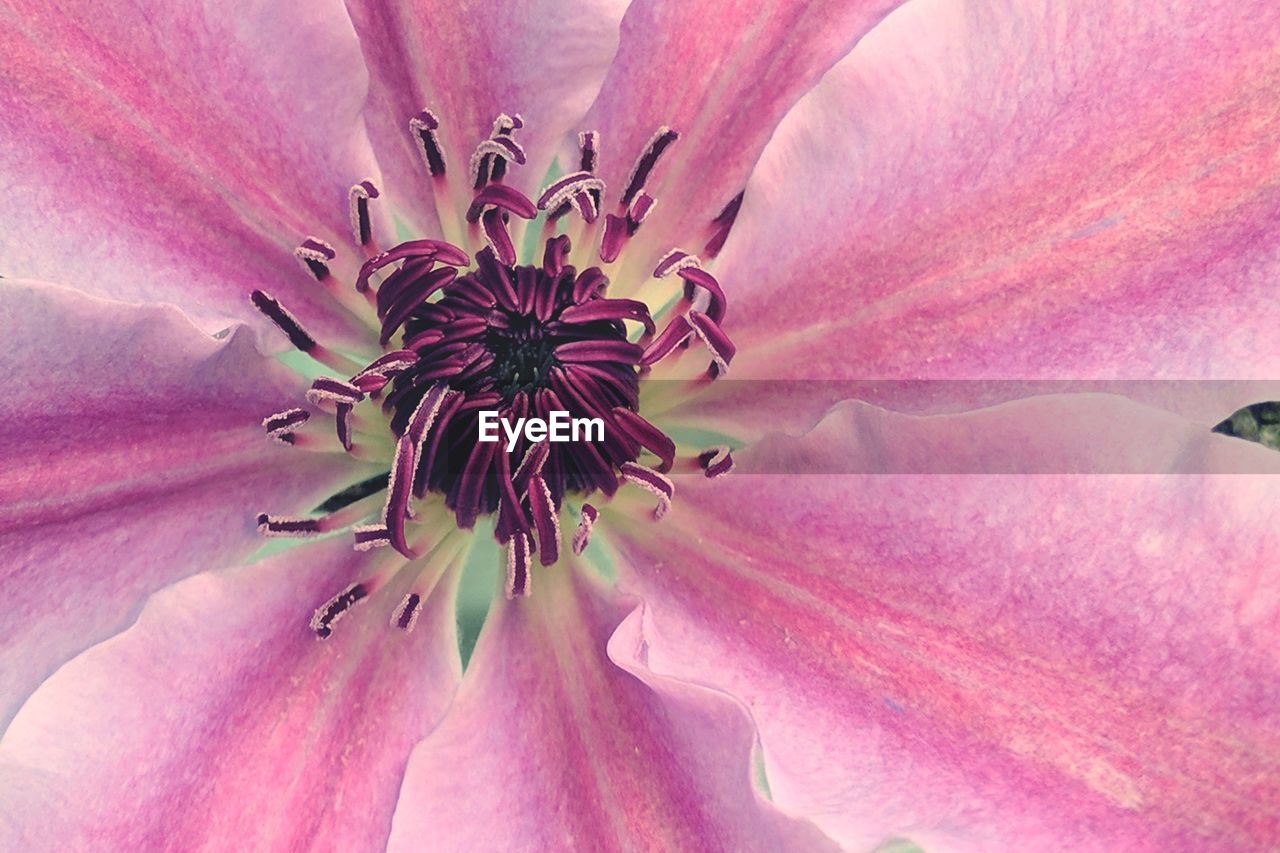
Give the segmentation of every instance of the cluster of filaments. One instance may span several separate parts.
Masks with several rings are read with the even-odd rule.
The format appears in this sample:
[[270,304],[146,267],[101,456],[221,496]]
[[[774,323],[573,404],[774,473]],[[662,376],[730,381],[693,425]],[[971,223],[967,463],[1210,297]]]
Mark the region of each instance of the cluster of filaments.
[[[596,174],[597,134],[580,134],[580,169],[552,182],[535,202],[502,181],[509,168],[526,160],[515,134],[522,120],[502,115],[470,160],[472,199],[465,218],[485,244],[473,260],[462,248],[444,241],[421,238],[378,252],[368,205],[380,195],[370,180],[354,185],[349,196],[353,239],[366,257],[353,287],[377,318],[383,355],[362,366],[319,344],[277,300],[259,290],[252,301],[300,349],[341,374],[316,378],[306,396],[314,409],[333,414],[335,447],[354,451],[358,407],[378,407],[396,440],[389,471],[379,489],[318,518],[259,515],[259,529],[269,536],[311,536],[350,527],[357,550],[389,546],[412,560],[420,555],[421,541],[410,541],[415,502],[439,494],[460,528],[471,528],[482,515],[495,515],[494,535],[507,549],[507,595],[528,595],[532,559],[550,567],[561,557],[560,514],[566,495],[611,497],[624,485],[639,487],[655,497],[654,519],[664,516],[675,490],[668,473],[676,462],[677,444],[639,413],[639,382],[654,363],[697,342],[708,351],[710,378],[726,373],[735,348],[722,329],[726,297],[696,256],[676,248],[659,260],[654,277],[680,276],[685,298],[667,312],[661,332],[643,301],[608,296],[609,279],[598,265],[579,270],[569,263],[571,238],[553,233],[556,221],[576,213],[588,226],[598,220],[607,187]],[[677,133],[662,127],[640,155],[614,212],[605,215],[597,252],[603,264],[614,262],[656,203],[644,188],[647,177]],[[521,433],[509,451],[504,441],[478,441],[480,413],[493,411],[509,422],[561,412],[603,423],[603,435],[569,443],[531,442]],[[382,582],[372,577],[350,586],[317,609],[311,624],[319,637],[329,636],[334,623]],[[509,227],[512,216],[531,220],[546,214],[542,263],[519,265]],[[447,165],[436,135],[440,124],[428,110],[409,122],[429,174],[442,184]],[[299,431],[314,418],[313,408],[292,408],[264,419],[268,435],[288,445],[318,447],[316,439]],[[313,278],[332,285],[333,246],[309,236],[294,253]],[[599,511],[584,500],[570,546],[576,554],[585,550]],[[739,194],[715,220],[705,254],[718,252],[742,200]],[[727,447],[697,453],[696,462],[708,477],[721,476],[733,466]],[[395,610],[390,624],[409,631],[426,594],[415,588]]]

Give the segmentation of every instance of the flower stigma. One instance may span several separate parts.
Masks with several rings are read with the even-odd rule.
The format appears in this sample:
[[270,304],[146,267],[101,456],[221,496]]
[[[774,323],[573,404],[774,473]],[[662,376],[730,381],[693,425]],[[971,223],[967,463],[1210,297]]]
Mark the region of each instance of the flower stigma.
[[[342,284],[332,269],[339,250],[316,237],[306,237],[294,251],[303,270],[351,312],[362,314],[371,328],[368,355],[359,358],[321,345],[278,300],[259,290],[252,302],[300,350],[336,373],[314,378],[303,405],[270,415],[262,422],[270,438],[296,448],[345,453],[386,465],[387,472],[323,503],[319,517],[258,516],[259,530],[266,536],[308,537],[348,529],[357,550],[389,547],[414,563],[439,539],[443,517],[450,528],[473,529],[480,517],[493,516],[493,535],[506,550],[506,597],[530,595],[532,560],[547,568],[559,562],[563,537],[575,555],[585,551],[600,511],[586,499],[609,501],[623,488],[639,489],[654,498],[653,520],[662,519],[674,499],[673,467],[682,464],[711,478],[727,474],[733,463],[728,447],[700,448],[680,459],[676,441],[641,413],[641,384],[658,363],[698,346],[708,355],[701,383],[725,375],[736,350],[723,329],[727,301],[720,284],[697,256],[676,247],[660,258],[651,275],[683,284],[683,298],[663,298],[656,313],[633,285],[626,296],[610,295],[609,269],[657,205],[645,184],[665,151],[680,138],[675,130],[660,127],[639,155],[613,212],[601,214],[608,188],[596,172],[600,137],[595,131],[579,134],[578,169],[550,181],[535,201],[503,181],[527,157],[515,136],[524,123],[519,116],[500,115],[470,158],[464,187],[439,141],[440,121],[428,109],[409,120],[409,132],[437,189],[437,205],[464,192],[466,204],[441,213],[441,222],[459,222],[454,239],[411,239],[380,250],[372,211],[382,194],[370,179],[354,184],[349,194],[352,247],[363,259],[354,282]],[[341,590],[316,610],[310,625],[320,639],[387,579],[384,571]],[[390,616],[391,626],[411,631],[429,589],[414,587]],[[741,203],[740,193],[712,223],[704,254],[718,253]],[[580,508],[575,530],[562,537],[560,519],[569,495]],[[333,418],[332,438],[320,439],[311,432],[320,413]],[[520,263],[516,243],[540,246],[540,256]],[[540,221],[542,232],[533,244],[520,237]]]

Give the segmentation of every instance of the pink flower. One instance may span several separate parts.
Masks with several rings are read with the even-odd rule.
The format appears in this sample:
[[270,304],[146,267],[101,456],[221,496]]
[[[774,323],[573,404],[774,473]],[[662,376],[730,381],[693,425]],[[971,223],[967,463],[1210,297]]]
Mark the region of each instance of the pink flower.
[[[1279,840],[1279,456],[1208,430],[1241,404],[1280,396],[1266,378],[1278,355],[1280,10],[1265,2],[764,2],[502,3],[47,4],[17,1],[0,13],[1,332],[0,459],[0,838],[5,849],[896,849],[1260,849]],[[606,441],[504,451],[471,439],[479,410],[547,414],[555,406],[607,420]],[[316,539],[264,551],[261,533]],[[1110,379],[1250,380],[1184,384]]]

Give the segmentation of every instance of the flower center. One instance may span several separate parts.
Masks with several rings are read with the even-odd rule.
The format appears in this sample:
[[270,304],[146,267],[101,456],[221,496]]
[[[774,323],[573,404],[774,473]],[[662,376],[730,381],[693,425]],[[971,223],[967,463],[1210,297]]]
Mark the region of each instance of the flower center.
[[[719,284],[694,255],[674,249],[657,262],[654,277],[677,275],[684,281],[684,298],[664,311],[662,332],[643,300],[610,297],[606,271],[648,217],[655,201],[644,186],[660,157],[679,135],[660,128],[638,159],[616,209],[597,227],[606,187],[595,174],[597,134],[580,135],[580,169],[552,182],[535,202],[502,181],[510,166],[526,161],[515,135],[522,120],[502,115],[471,157],[468,187],[473,197],[463,217],[483,245],[473,259],[454,243],[429,239],[411,240],[379,253],[369,209],[380,193],[371,181],[361,181],[349,193],[353,242],[366,256],[354,285],[376,317],[381,355],[364,365],[320,345],[277,300],[257,291],[253,301],[302,351],[350,378],[320,377],[306,394],[313,407],[333,413],[339,449],[368,456],[379,443],[362,411],[380,411],[394,445],[385,479],[325,502],[330,514],[314,517],[259,516],[260,531],[271,536],[309,536],[350,527],[358,550],[388,545],[412,559],[437,531],[411,531],[415,503],[441,499],[459,528],[472,528],[481,515],[495,515],[494,536],[508,549],[507,595],[528,595],[532,555],[547,567],[561,557],[560,515],[567,495],[613,497],[622,485],[636,486],[656,497],[655,520],[666,514],[675,490],[667,474],[677,463],[678,445],[640,413],[640,380],[659,362],[699,341],[708,353],[710,379],[725,373],[735,350],[722,328],[727,303]],[[568,421],[598,423],[603,428],[563,442],[511,430],[502,442],[483,437],[485,423],[494,419],[504,423]],[[311,626],[323,638],[348,609],[371,596],[383,580],[370,576],[338,593],[317,610]],[[449,167],[436,135],[438,120],[426,110],[408,123],[429,172],[442,188]],[[263,423],[271,437],[295,447],[328,450],[302,431],[313,410],[298,408],[271,415]],[[533,221],[545,213],[542,264],[518,263],[510,229],[513,217]],[[295,251],[306,272],[332,289],[335,248],[310,236]],[[689,452],[685,462],[711,478],[728,472],[733,463],[726,447]],[[409,631],[427,591],[414,589],[395,611],[390,623]],[[581,554],[600,513],[585,501],[569,547]],[[707,252],[718,252],[742,200],[740,195],[713,222]],[[574,253],[569,234],[555,234],[575,212],[582,224],[566,228],[591,249],[601,265]],[[335,296],[348,305],[351,291],[335,291]],[[369,502],[381,495],[380,514]]]
[[[548,421],[557,411],[569,418],[598,419],[603,425],[603,438],[550,444],[539,474],[557,510],[567,492],[588,495],[598,490],[612,496],[619,484],[615,472],[646,448],[659,457],[662,472],[674,461],[674,444],[638,414],[640,346],[628,341],[624,321],[635,321],[649,334],[655,329],[646,306],[638,301],[604,297],[607,279],[597,266],[580,271],[560,261],[570,245],[564,236],[548,239],[543,266],[506,266],[489,247],[479,252],[476,269],[445,282],[436,301],[417,301],[403,320],[403,351],[413,353],[413,363],[396,374],[382,408],[391,414],[391,430],[402,439],[433,389],[448,388],[449,399],[436,414],[429,439],[419,449],[414,491],[419,497],[429,491],[444,495],[460,526],[471,527],[479,515],[507,509],[502,532],[524,532],[510,527],[512,515],[520,512],[513,477],[531,453],[532,444],[520,434],[509,448],[478,441],[482,413],[491,412],[509,422],[532,418]],[[407,263],[397,284],[411,292],[434,273],[426,265],[407,275]],[[400,321],[389,312],[385,323]]]

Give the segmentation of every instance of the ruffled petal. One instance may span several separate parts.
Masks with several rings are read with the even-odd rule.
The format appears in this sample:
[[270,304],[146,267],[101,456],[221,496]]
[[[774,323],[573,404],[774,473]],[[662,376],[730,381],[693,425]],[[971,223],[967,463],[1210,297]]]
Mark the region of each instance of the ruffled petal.
[[733,3],[681,0],[634,0],[627,9],[618,50],[598,97],[580,128],[601,131],[600,173],[608,185],[607,208],[618,203],[635,164],[656,132],[666,126],[682,135],[662,157],[645,186],[659,204],[635,239],[651,251],[628,250],[623,259],[653,265],[653,254],[678,245],[692,252],[700,251],[713,230],[712,219],[743,189],[750,171],[783,115],[826,71],[902,0],[840,0],[817,2],[798,0],[745,0]]
[[622,0],[529,0],[477,6],[438,0],[346,0],[360,38],[371,77],[367,121],[392,196],[419,232],[438,233],[437,215],[428,200],[444,189],[430,177],[419,140],[410,132],[410,120],[429,109],[439,120],[438,139],[444,150],[445,173],[452,196],[444,193],[437,203],[451,204],[459,218],[472,197],[468,163],[478,144],[489,137],[499,114],[520,115],[525,123],[515,136],[528,155],[528,163],[509,169],[507,181],[536,197],[561,137],[582,117],[596,94],[618,43],[618,25],[627,4]]
[[[916,419],[855,403],[840,407],[805,439],[775,439],[738,454],[734,473],[721,479],[684,478],[669,516],[638,531],[606,512],[599,523],[620,549],[619,584],[647,602],[642,632],[652,670],[724,690],[745,702],[759,726],[772,798],[786,812],[809,818],[850,849],[867,849],[905,837],[931,850],[1265,848],[1280,832],[1274,805],[1280,792],[1280,709],[1274,687],[1280,674],[1274,639],[1280,626],[1280,456],[1256,445],[1215,435],[1127,401],[1090,396],[1024,401],[981,413]],[[858,476],[821,471],[933,471],[920,449],[962,470],[1035,470],[1046,458],[1069,470],[1108,470],[1108,456],[1184,473],[1138,475],[1005,474]],[[1233,476],[1186,472],[1237,470]],[[1090,441],[1071,438],[1087,427]]]
[[403,591],[387,587],[364,602],[322,643],[307,626],[312,610],[358,576],[370,559],[343,538],[294,549],[256,564],[195,576],[154,596],[132,628],[69,662],[30,699],[0,743],[0,776],[10,849],[136,849],[187,848],[382,850],[409,751],[443,713],[460,677],[450,591],[438,588],[411,634],[389,627],[386,614]]
[[366,471],[339,455],[308,454],[268,442],[260,425],[263,416],[286,407],[300,392],[295,378],[255,350],[247,331],[239,328],[221,342],[203,334],[175,308],[127,306],[44,284],[6,280],[0,283],[0,369],[5,388],[0,407],[0,582],[6,602],[0,610],[0,729],[31,690],[67,658],[129,625],[147,594],[189,574],[239,559],[263,545],[254,521],[257,511],[305,511]]
[[739,345],[736,375],[758,378],[1271,378],[1280,348],[1273,332],[1280,320],[1273,284],[1280,272],[1280,167],[1273,144],[1280,127],[1274,93],[1280,85],[1280,10],[1268,3],[1132,2],[1002,2],[978,7],[950,0],[908,4],[888,18],[787,117],[758,166],[717,272],[733,295],[727,329]]
[[733,849],[737,850],[824,849],[825,840],[811,825],[782,817],[752,790],[748,760],[752,728],[741,707],[720,693],[651,673],[626,605],[577,570],[559,566],[536,575],[531,597],[495,605],[477,646],[466,679],[446,720],[413,752],[392,829],[390,849]]
[[351,324],[302,268],[292,251],[310,234],[340,249],[335,269],[353,272],[357,264],[348,217],[348,189],[358,181],[378,176],[360,118],[367,81],[353,32],[339,0],[283,3],[259,0],[212,3],[115,3],[107,15],[92,1],[54,4],[23,0],[0,15],[0,74],[8,81],[0,93],[0,184],[0,219],[9,224],[0,235],[0,275],[40,277],[121,299],[174,301],[213,332],[235,319],[259,318],[247,299],[253,289],[267,287],[315,331],[331,335],[348,334]]

